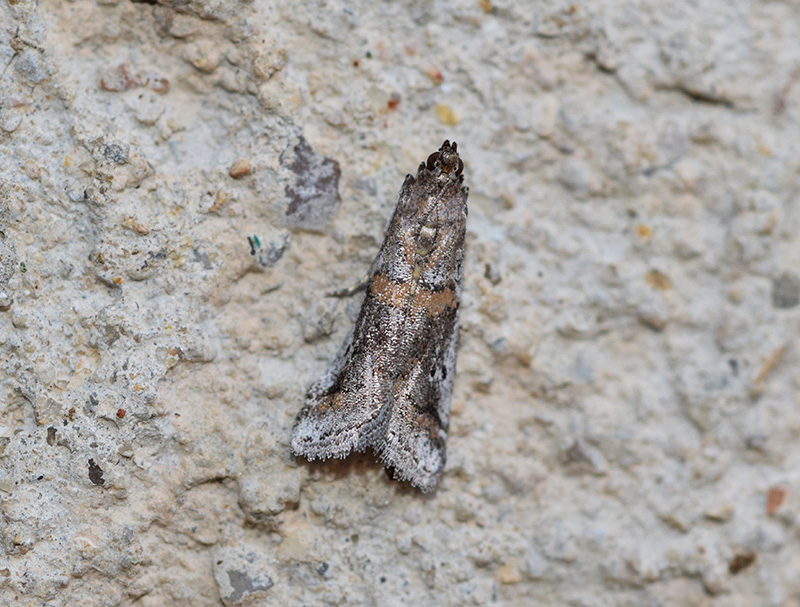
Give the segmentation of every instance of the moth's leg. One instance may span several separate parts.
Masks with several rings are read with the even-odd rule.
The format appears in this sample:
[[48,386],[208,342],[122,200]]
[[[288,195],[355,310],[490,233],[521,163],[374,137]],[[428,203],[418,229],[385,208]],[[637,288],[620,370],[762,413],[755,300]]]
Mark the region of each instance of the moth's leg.
[[341,298],[345,297],[349,297],[366,288],[369,283],[371,274],[368,272],[355,284],[346,288],[338,290],[326,292],[325,295],[329,297],[337,297]]

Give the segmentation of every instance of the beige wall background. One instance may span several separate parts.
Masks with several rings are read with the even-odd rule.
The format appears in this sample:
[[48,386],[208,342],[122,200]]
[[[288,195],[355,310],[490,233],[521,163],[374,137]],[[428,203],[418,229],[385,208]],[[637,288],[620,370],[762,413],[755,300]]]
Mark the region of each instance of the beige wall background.
[[[469,605],[796,607],[800,604],[800,420],[797,334],[800,329],[800,16],[793,2],[520,2],[503,0],[270,2],[77,0],[69,2],[0,1],[0,603],[20,606]],[[403,179],[446,139],[458,141],[471,194],[461,338],[446,471],[437,493],[425,496],[390,479],[371,454],[315,465],[290,457],[288,436],[307,387],[329,364],[358,311],[361,296],[339,299],[324,294],[354,284],[370,267]]]

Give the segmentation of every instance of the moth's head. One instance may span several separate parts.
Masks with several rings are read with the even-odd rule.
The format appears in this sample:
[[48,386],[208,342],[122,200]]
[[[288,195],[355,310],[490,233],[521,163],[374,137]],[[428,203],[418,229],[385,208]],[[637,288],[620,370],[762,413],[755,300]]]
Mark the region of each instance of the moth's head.
[[429,156],[425,164],[426,169],[434,174],[438,182],[446,182],[457,179],[459,184],[463,181],[462,173],[464,165],[457,152],[457,142],[451,143],[446,139],[440,149]]
[[456,142],[445,141],[439,149],[428,157],[427,161],[420,164],[416,177],[409,175],[404,186],[404,192],[409,210],[416,216],[420,224],[436,227],[465,222],[467,209],[466,205],[468,190],[463,184],[463,173],[464,164],[459,156]]

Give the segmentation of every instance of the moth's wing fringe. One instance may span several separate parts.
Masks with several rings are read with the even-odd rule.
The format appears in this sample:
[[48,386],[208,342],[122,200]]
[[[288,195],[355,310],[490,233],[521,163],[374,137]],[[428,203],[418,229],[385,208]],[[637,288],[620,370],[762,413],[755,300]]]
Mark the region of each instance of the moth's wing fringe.
[[[382,403],[378,406],[372,406],[360,401],[355,393],[345,394],[335,388],[356,373],[373,368],[350,359],[369,351],[365,348],[357,348],[357,341],[364,338],[357,329],[360,325],[361,318],[350,331],[347,338],[327,371],[309,390],[305,405],[296,418],[292,432],[291,448],[294,455],[301,455],[310,460],[346,457],[351,451],[363,451],[383,435],[390,412],[389,407]],[[359,380],[373,384],[372,397],[377,402],[382,401],[384,392],[379,378],[360,377]]]

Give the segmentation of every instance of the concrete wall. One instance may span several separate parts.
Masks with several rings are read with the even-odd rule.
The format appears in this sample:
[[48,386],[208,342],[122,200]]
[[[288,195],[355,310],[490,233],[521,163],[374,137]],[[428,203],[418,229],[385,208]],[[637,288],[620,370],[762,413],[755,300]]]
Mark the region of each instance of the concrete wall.
[[[797,607],[800,603],[800,380],[797,338],[800,327],[800,16],[793,2],[517,2],[510,0],[269,2],[76,0],[0,1],[0,603],[21,606],[466,605]],[[315,465],[290,457],[288,436],[308,385],[324,371],[353,323],[361,297],[330,298],[325,293],[351,285],[369,269],[403,179],[446,139],[458,141],[471,194],[461,338],[445,476],[433,496],[392,481],[371,454]],[[307,146],[307,162],[294,163],[297,146]]]

